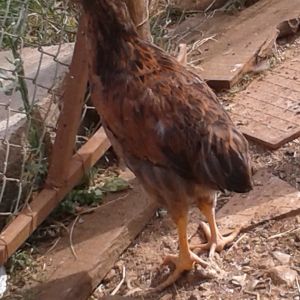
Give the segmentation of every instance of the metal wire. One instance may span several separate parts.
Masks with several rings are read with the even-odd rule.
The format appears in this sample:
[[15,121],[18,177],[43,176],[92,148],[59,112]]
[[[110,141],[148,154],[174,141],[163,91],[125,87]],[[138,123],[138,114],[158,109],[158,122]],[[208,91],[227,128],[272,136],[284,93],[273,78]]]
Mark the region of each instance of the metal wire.
[[[65,1],[53,0],[9,0],[0,2],[0,229],[7,220],[19,212],[25,204],[30,203],[33,193],[39,191],[47,173],[51,148],[55,135],[56,123],[61,105],[60,98],[63,93],[63,79],[72,57],[74,43],[77,27],[77,13],[74,7]],[[87,124],[80,132],[77,139],[81,144],[85,142],[92,130]],[[82,122],[84,122],[87,112],[94,109],[89,103],[88,97],[83,111]]]

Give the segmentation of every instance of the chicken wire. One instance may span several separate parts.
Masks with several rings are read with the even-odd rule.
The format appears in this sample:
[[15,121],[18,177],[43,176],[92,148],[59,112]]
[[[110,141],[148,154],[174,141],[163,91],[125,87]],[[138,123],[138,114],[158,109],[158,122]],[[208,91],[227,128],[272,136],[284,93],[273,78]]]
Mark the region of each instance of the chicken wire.
[[[24,205],[30,202],[33,194],[42,188],[49,166],[49,160],[55,135],[56,125],[61,105],[60,100],[63,93],[63,78],[68,69],[72,56],[77,24],[76,10],[65,1],[49,0],[7,0],[0,2],[0,224],[1,228],[10,219],[20,211]],[[78,145],[86,142],[91,131],[90,124],[83,122],[77,139]],[[82,121],[87,113],[94,108],[86,103],[83,110]]]

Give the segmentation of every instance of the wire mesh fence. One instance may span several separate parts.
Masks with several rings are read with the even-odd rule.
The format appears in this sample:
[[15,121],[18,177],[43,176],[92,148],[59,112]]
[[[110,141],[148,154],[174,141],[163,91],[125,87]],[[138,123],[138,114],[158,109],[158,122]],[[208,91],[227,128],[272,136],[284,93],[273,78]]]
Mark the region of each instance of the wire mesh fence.
[[[77,26],[77,11],[73,6],[65,1],[27,0],[8,0],[0,3],[0,228],[13,218],[24,206],[29,203],[33,195],[42,188],[48,170],[59,111],[63,104],[60,100],[64,89],[63,79],[72,57]],[[83,110],[81,127],[77,137],[78,146],[85,143],[90,135],[97,126],[99,119],[89,101],[89,93]],[[86,119],[93,120],[88,123]]]

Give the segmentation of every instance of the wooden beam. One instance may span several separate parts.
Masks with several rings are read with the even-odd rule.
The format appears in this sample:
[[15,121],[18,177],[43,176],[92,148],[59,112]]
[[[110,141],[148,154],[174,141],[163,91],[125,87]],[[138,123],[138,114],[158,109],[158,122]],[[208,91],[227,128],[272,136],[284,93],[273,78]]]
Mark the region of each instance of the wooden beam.
[[0,236],[0,265],[3,265],[7,260],[26,240],[33,232],[46,218],[66,195],[70,192],[75,185],[79,183],[82,177],[88,169],[92,167],[110,147],[110,143],[104,132],[103,128],[100,128],[93,136],[72,158],[68,168],[68,173],[66,177],[66,184],[60,188],[47,188],[42,190],[33,200],[28,207],[24,208],[16,218],[16,219],[11,222],[5,230],[3,230]]
[[67,184],[66,179],[74,150],[76,135],[79,127],[88,77],[88,66],[85,43],[86,44],[85,38],[86,30],[84,17],[82,17],[79,26],[77,34],[77,39],[70,68],[70,72],[66,75],[63,97],[63,106],[59,117],[57,130],[51,158],[51,162],[46,182],[48,186],[61,187],[66,184]]

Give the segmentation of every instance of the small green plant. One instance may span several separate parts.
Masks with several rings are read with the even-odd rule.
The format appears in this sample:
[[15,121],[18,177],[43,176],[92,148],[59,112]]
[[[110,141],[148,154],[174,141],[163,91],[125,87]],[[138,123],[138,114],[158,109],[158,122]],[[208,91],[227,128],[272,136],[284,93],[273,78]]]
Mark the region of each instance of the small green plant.
[[59,212],[64,213],[74,214],[76,212],[76,208],[78,207],[85,206],[91,206],[100,204],[103,198],[103,193],[100,188],[95,188],[97,189],[75,189],[71,191],[60,205],[58,209]]
[[20,249],[12,255],[7,264],[7,271],[9,274],[13,274],[17,272],[18,271],[25,270],[23,269],[34,267],[35,263],[35,261],[33,257],[32,256],[34,250],[33,249],[27,250]]
[[128,182],[125,180],[119,177],[115,177],[117,176],[113,177],[112,177],[107,180],[106,180],[101,188],[102,191],[109,193],[117,192],[125,190],[129,188],[130,187]]
[[[120,192],[128,189],[130,186],[128,182],[121,178],[114,175],[113,177],[106,179],[102,185],[89,187],[88,185],[92,178],[89,178],[89,180],[83,179],[83,182],[69,193],[56,210],[54,214],[75,214],[77,209],[81,207],[88,206],[92,206],[99,205],[102,201],[104,196],[108,193]],[[91,174],[96,175],[96,171],[92,169]]]

